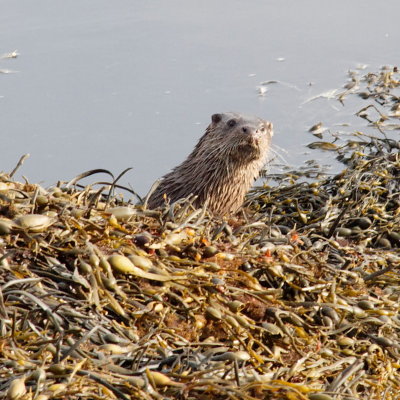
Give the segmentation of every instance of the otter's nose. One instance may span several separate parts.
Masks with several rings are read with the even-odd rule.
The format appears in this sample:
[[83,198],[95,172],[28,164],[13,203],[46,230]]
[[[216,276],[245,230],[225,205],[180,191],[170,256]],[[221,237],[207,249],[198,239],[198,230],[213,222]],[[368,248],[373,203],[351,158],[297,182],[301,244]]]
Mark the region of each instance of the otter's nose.
[[261,130],[256,127],[247,126],[243,126],[242,128],[242,132],[246,134],[259,134]]

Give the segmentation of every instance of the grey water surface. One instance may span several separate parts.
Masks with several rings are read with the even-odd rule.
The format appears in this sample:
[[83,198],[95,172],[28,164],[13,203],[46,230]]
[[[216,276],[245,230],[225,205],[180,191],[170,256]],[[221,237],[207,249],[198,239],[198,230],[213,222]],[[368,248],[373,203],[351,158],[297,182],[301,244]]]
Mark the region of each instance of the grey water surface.
[[[205,129],[213,112],[238,111],[258,115],[273,122],[275,127],[274,146],[282,161],[297,166],[309,157],[316,157],[326,164],[335,165],[333,155],[324,153],[307,154],[306,144],[312,141],[308,128],[320,120],[329,125],[343,122],[356,123],[355,110],[325,98],[307,101],[318,94],[343,86],[349,69],[364,68],[375,71],[383,64],[395,65],[399,63],[400,23],[400,2],[396,0],[334,0],[254,0],[250,1],[230,0],[119,0],[115,1],[97,0],[0,0],[0,55],[15,50],[20,54],[16,59],[0,58],[0,70],[17,71],[0,75],[0,128],[2,143],[0,170],[11,171],[22,154],[31,154],[18,173],[47,187],[59,180],[69,180],[83,171],[96,168],[105,168],[117,175],[126,167],[134,167],[122,181],[141,194],[145,194],[152,182],[185,158]],[[268,91],[261,97],[258,92],[259,83],[274,80],[279,83],[266,85]]]

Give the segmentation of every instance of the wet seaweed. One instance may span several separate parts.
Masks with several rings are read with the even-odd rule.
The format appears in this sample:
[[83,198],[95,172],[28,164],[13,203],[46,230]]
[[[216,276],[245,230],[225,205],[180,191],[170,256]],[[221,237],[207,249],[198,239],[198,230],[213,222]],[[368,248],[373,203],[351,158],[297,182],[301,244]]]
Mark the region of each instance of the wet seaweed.
[[[145,203],[133,205],[116,192],[118,179],[106,171],[90,171],[65,184],[47,189],[35,184],[15,182],[10,174],[1,173],[0,182],[0,396],[12,399],[201,399],[285,399],[292,400],[397,399],[400,386],[399,360],[400,173],[399,141],[388,134],[397,123],[399,98],[394,92],[399,86],[397,69],[386,69],[374,74],[368,73],[356,79],[357,85],[346,87],[346,95],[336,90],[337,100],[345,103],[347,96],[357,96],[379,108],[381,117],[364,119],[377,133],[352,132],[355,138],[340,140],[335,151],[346,167],[335,176],[315,175],[308,182],[301,181],[301,173],[283,172],[277,186],[264,185],[253,189],[243,210],[237,215],[224,220],[213,218],[205,209],[195,210],[192,198],[161,210],[148,210]],[[99,172],[107,172],[112,182],[79,186],[78,181]],[[367,105],[360,109],[360,116],[373,109]]]

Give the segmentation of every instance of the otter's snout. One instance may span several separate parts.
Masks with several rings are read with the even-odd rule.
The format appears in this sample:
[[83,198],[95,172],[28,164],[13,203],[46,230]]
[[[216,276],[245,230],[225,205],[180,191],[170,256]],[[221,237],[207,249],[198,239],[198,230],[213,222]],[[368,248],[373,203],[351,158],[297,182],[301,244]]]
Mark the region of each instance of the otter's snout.
[[254,137],[258,137],[265,133],[265,129],[262,127],[258,127],[244,126],[240,128],[243,134],[250,135]]
[[273,136],[273,132],[272,125],[271,123],[267,123],[260,126],[255,127],[249,126],[244,126],[241,128],[242,132],[243,133],[250,137],[254,139],[258,139],[264,136],[265,135]]
[[267,122],[259,126],[252,126],[246,125],[242,127],[241,128],[241,129],[244,134],[251,135],[255,137],[260,137],[265,134],[270,134],[268,135],[273,136],[273,127],[272,123],[268,122]]

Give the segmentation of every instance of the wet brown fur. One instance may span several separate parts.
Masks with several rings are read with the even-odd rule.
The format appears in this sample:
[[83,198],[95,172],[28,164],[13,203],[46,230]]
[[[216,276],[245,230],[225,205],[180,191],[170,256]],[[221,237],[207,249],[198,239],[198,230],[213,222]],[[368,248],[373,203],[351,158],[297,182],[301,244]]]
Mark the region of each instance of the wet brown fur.
[[212,115],[212,121],[188,158],[163,177],[159,185],[151,195],[148,204],[151,209],[164,205],[166,200],[172,203],[180,199],[185,198],[192,194],[198,196],[193,205],[200,207],[206,203],[209,210],[218,216],[233,213],[242,205],[245,195],[259,174],[260,170],[265,164],[273,132],[271,123],[254,116],[247,116],[242,114],[230,112]]

